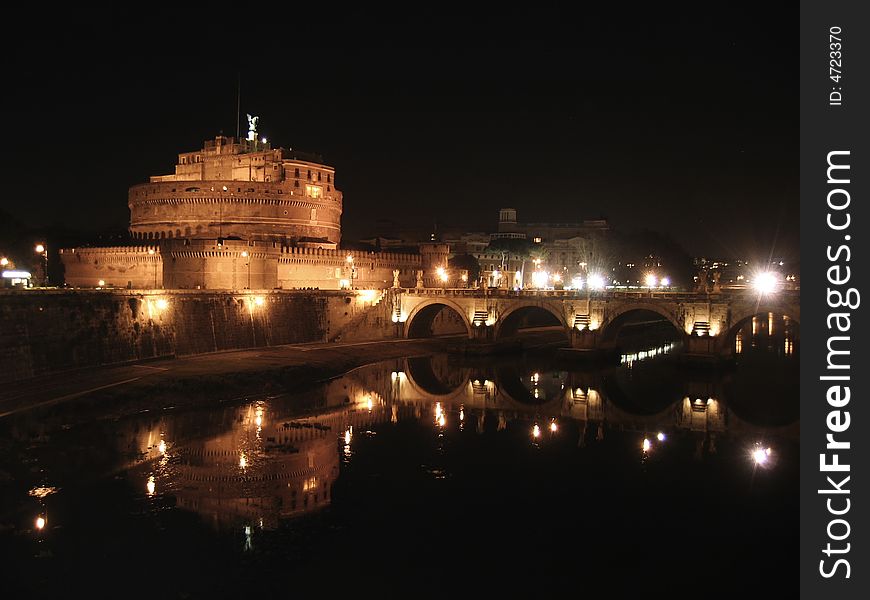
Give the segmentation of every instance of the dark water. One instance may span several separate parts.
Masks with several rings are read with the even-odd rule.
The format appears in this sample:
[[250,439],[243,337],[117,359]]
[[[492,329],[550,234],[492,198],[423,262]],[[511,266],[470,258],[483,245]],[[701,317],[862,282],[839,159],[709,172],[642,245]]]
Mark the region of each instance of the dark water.
[[150,412],[107,422],[70,404],[1,420],[0,544],[3,554],[5,598],[52,596],[86,590],[93,597],[233,597],[255,590],[289,595],[310,590],[330,597],[364,593],[424,596],[522,591],[533,595],[606,593],[614,598],[636,593],[702,598],[735,591],[750,599],[773,587],[779,597],[795,596],[798,535],[798,396],[795,355],[765,342],[740,349],[735,367],[719,371],[688,369],[673,358],[677,347],[640,348],[624,356],[620,365],[582,368],[545,355],[462,363],[445,356],[390,360],[288,396],[249,400],[202,410]]

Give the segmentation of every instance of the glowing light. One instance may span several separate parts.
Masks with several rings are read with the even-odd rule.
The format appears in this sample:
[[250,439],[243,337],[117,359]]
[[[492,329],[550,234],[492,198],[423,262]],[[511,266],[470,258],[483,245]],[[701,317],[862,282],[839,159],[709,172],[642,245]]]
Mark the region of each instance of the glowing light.
[[582,289],[583,285],[583,278],[578,276],[572,278],[571,283],[572,288],[577,289]]
[[35,525],[38,530],[43,530],[47,523],[47,520],[41,515],[39,516],[38,516],[35,522]]
[[605,279],[599,274],[591,274],[588,278],[587,284],[590,290],[602,290],[605,286]]
[[246,455],[243,453],[240,454],[239,464],[240,468],[244,469],[247,467],[248,463]]
[[540,428],[538,424],[536,423],[535,423],[532,429],[532,434],[533,438],[539,438],[541,434]]
[[459,417],[460,421],[464,421],[465,416],[464,413],[464,408],[461,408],[460,410]]
[[552,276],[553,280],[553,281],[557,283],[562,281],[562,276],[559,274],[555,274]]
[[264,305],[265,301],[264,297],[258,296],[253,298],[253,302],[256,306],[260,307]]
[[444,427],[446,424],[446,419],[444,414],[443,413],[440,417],[438,424],[442,427]]
[[346,257],[346,262],[351,263],[353,263],[354,259],[352,255],[350,254],[349,253]]
[[58,488],[51,486],[41,486],[32,489],[28,491],[28,495],[32,497],[43,498],[57,492]]
[[344,436],[344,443],[346,444],[350,444],[352,439],[352,426],[351,426],[345,431]]
[[373,400],[371,396],[368,396],[367,399],[367,409],[370,411],[372,411],[373,407]]
[[98,282],[98,286],[100,287],[104,287],[105,285],[105,281],[103,280],[99,280]]
[[553,433],[557,432],[558,428],[558,426],[555,420],[551,421],[551,422],[549,427],[551,432]]
[[35,246],[35,252],[40,253],[46,252],[45,251],[45,247],[44,245],[40,243]]
[[532,275],[532,282],[533,286],[538,288],[542,288],[546,287],[549,279],[549,273],[545,271],[535,271]]
[[658,441],[662,442],[665,441],[666,437],[664,433],[663,432],[659,432],[657,435],[657,437]]
[[348,279],[341,279],[339,283],[340,283],[340,287],[343,289],[346,289],[350,287],[350,283]]
[[764,466],[768,464],[772,454],[772,449],[769,447],[763,447],[761,443],[756,443],[750,454],[756,466]]
[[151,248],[148,249],[148,254],[150,255],[154,255],[156,253],[155,249]]
[[0,266],[6,266],[10,263],[9,262],[8,258],[4,257],[0,258]]
[[161,299],[157,299],[155,303],[157,308],[160,310],[165,310],[168,306],[168,302],[166,299],[160,298]]
[[770,294],[775,292],[778,286],[778,274],[771,272],[763,272],[755,275],[752,282],[753,287],[761,294]]
[[156,484],[155,477],[152,475],[150,475],[146,485],[146,489],[149,496],[154,496],[156,488]]
[[439,278],[442,282],[446,282],[448,279],[448,275],[444,267],[439,267],[435,270]]
[[2,272],[2,278],[9,278],[13,279],[18,278],[30,278],[31,274],[27,271],[13,270],[6,270]]
[[245,250],[241,252],[241,256],[245,258],[246,258],[249,256],[249,252],[246,250]]
[[664,287],[669,287],[670,285],[670,279],[667,277],[663,277],[660,282],[661,286]]
[[373,302],[376,298],[378,294],[377,290],[369,289],[371,290],[359,290],[357,294],[358,299],[363,302]]
[[654,287],[658,284],[658,280],[655,274],[650,273],[645,276],[645,284],[649,287]]
[[651,448],[651,442],[648,438],[644,438],[642,446],[644,452],[649,452]]
[[165,454],[167,448],[166,444],[164,440],[160,440],[158,447],[158,449],[161,454]]

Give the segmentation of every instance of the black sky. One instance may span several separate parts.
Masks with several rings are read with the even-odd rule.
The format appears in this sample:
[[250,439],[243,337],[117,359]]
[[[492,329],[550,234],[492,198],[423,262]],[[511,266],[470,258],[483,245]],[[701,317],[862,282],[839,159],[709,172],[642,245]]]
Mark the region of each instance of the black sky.
[[798,49],[797,8],[785,12],[762,2],[752,13],[685,15],[625,23],[598,16],[564,22],[545,37],[502,32],[495,41],[472,28],[415,41],[405,28],[402,37],[332,35],[316,44],[284,37],[233,45],[232,37],[200,32],[186,41],[174,35],[155,45],[159,33],[124,32],[111,21],[52,28],[33,35],[26,44],[6,39],[5,101],[14,152],[7,153],[4,210],[30,226],[62,225],[80,230],[126,226],[126,189],[153,174],[171,173],[178,152],[193,150],[220,132],[235,134],[237,73],[242,77],[242,111],[259,115],[261,132],[278,145],[320,153],[337,169],[337,185],[345,194],[344,232],[347,240],[375,232],[374,221],[382,217],[427,226],[435,222],[464,225],[469,230],[493,230],[499,206],[516,206],[521,220],[568,221],[605,215],[621,231],[647,227],[676,237],[691,253],[754,257],[770,253],[796,257],[798,234]]

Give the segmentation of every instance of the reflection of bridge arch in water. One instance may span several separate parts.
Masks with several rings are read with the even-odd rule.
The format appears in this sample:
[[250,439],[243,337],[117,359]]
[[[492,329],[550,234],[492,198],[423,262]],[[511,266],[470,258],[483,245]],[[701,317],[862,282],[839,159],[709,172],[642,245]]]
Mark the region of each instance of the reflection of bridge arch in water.
[[[529,370],[528,374],[521,373],[517,366],[508,365],[496,368],[495,373],[495,382],[501,399],[514,407],[526,410],[533,407],[540,411],[558,411],[562,405],[568,386],[557,390],[553,384],[545,375],[542,386],[539,373]],[[530,381],[530,386],[524,383],[525,378]],[[532,382],[537,374],[538,382]],[[534,394],[537,389],[540,395]]]
[[455,302],[447,298],[440,298],[422,303],[414,307],[408,315],[404,332],[404,338],[424,338],[433,336],[433,325],[437,316],[444,310],[450,310],[460,318],[465,327],[468,337],[472,332],[472,326],[464,309]]
[[[462,371],[454,371],[462,381],[457,383],[437,374],[432,356],[425,357],[412,357],[405,360],[408,392],[412,392],[422,400],[429,401],[451,402],[455,399],[462,400],[467,393],[467,386],[470,380],[470,376]],[[446,363],[446,357],[440,357]]]

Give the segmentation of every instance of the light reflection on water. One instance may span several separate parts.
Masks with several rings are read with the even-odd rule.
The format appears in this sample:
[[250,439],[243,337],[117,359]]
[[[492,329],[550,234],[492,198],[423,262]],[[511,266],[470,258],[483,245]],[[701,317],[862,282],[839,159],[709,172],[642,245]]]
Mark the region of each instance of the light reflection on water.
[[[788,418],[773,426],[729,408],[729,374],[677,373],[672,388],[660,385],[661,370],[656,361],[665,359],[673,344],[624,356],[621,367],[582,370],[553,364],[551,359],[491,362],[475,365],[456,363],[446,356],[391,360],[366,367],[298,394],[258,399],[238,406],[197,410],[154,417],[143,415],[65,430],[63,409],[42,417],[39,427],[46,441],[27,449],[40,466],[40,481],[30,481],[27,490],[49,490],[28,518],[45,514],[45,500],[62,504],[69,478],[93,479],[117,473],[127,482],[128,494],[147,511],[193,514],[216,531],[243,535],[242,550],[256,552],[258,536],[319,513],[335,503],[334,488],[345,477],[354,480],[356,469],[370,469],[376,478],[383,468],[378,461],[400,460],[409,439],[397,439],[395,431],[412,432],[417,443],[431,441],[430,451],[416,465],[420,476],[442,485],[468,477],[451,458],[459,441],[475,435],[488,444],[524,445],[540,453],[569,448],[582,453],[599,447],[607,451],[594,460],[616,461],[623,447],[643,469],[654,468],[657,460],[673,460],[681,439],[691,441],[687,456],[697,462],[717,453],[724,440],[736,445],[765,444],[773,449],[794,439],[797,424]],[[100,441],[87,451],[101,455],[99,466],[70,458],[69,448],[77,448],[83,438]],[[11,438],[31,445],[33,422],[21,418],[7,423]],[[350,488],[341,496],[342,511],[360,501]],[[674,389],[679,392],[662,402],[656,394]],[[413,471],[407,471],[408,487],[416,490]],[[638,384],[642,388],[639,397],[627,398]],[[652,369],[653,378],[647,380],[643,368]],[[50,527],[60,524],[53,516]]]
[[673,352],[677,347],[677,343],[671,342],[651,348],[630,353],[620,354],[620,364],[624,364],[630,369],[635,362],[654,358],[661,355]]

